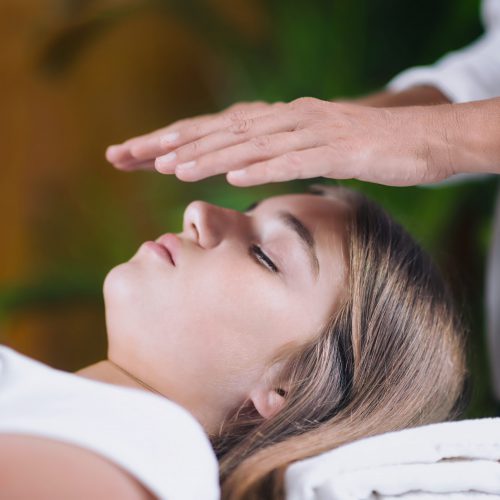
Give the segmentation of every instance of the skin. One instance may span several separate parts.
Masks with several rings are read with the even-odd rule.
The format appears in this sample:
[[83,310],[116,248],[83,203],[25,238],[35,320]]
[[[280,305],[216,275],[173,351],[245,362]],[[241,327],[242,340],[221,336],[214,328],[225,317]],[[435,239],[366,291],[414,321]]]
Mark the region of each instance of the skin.
[[436,182],[457,173],[473,172],[500,173],[500,98],[461,104],[450,104],[435,88],[423,86],[400,93],[382,93],[352,102],[333,102],[307,97],[287,103],[240,103],[220,113],[179,121],[161,129],[108,148],[106,158],[121,170],[150,169],[166,174],[174,174],[182,181],[194,181],[218,174],[226,174],[227,181],[237,187],[320,176],[339,179],[353,178],[376,183],[399,186]]
[[[286,350],[298,347],[318,334],[340,300],[345,287],[346,267],[343,243],[348,206],[343,201],[309,194],[269,197],[251,211],[243,213],[197,201],[190,204],[184,213],[183,230],[179,235],[181,245],[175,266],[143,244],[129,261],[114,268],[106,277],[104,290],[109,348],[108,359],[82,370],[77,374],[113,383],[138,386],[135,382],[114,367],[110,360],[190,411],[210,435],[217,431],[228,413],[249,398],[263,418],[268,418],[281,408],[285,395],[277,389],[276,380],[283,362],[277,358]],[[279,220],[278,213],[288,210],[302,221],[313,235],[320,270],[317,276],[312,271],[308,254],[297,234]],[[280,270],[276,273],[248,249],[257,243]]]
[[1,497],[7,499],[65,500],[105,500],[118,498],[122,500],[151,500],[155,497],[134,478],[122,469],[105,458],[86,449],[63,442],[35,436],[0,434],[0,473]]

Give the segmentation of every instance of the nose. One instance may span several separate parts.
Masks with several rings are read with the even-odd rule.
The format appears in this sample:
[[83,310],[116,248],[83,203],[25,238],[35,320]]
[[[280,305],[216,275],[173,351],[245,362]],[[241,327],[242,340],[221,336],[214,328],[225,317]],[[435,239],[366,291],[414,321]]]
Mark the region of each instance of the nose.
[[218,245],[225,239],[235,236],[243,231],[245,224],[245,215],[237,211],[225,208],[201,201],[193,201],[185,209],[183,220],[183,231],[185,235],[194,239],[202,248],[212,248]]

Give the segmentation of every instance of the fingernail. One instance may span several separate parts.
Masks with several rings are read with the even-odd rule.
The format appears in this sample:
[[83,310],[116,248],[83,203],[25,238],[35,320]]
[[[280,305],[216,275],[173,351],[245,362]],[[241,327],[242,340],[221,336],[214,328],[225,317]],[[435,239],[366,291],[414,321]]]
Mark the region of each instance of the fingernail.
[[183,163],[177,165],[176,169],[182,169],[180,170],[189,169],[195,166],[196,162],[194,159],[193,161],[191,161]]
[[177,156],[176,152],[171,152],[167,154],[162,156],[161,156],[156,159],[156,165],[161,167],[170,164]]
[[233,178],[244,178],[247,174],[245,169],[239,169],[241,170],[237,170],[229,172],[230,177]]
[[110,145],[106,150],[106,156],[111,157],[116,156],[120,149],[120,146],[118,145]]
[[179,133],[177,132],[172,132],[165,135],[160,138],[160,145],[169,145],[175,141],[179,136]]

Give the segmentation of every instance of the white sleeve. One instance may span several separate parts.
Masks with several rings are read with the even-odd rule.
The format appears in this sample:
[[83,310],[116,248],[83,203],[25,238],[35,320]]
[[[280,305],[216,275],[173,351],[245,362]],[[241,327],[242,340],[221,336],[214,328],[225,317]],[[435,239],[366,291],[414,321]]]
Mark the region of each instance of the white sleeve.
[[440,59],[432,66],[414,67],[403,72],[390,81],[387,86],[389,90],[400,91],[416,85],[431,85],[437,88],[453,102],[466,102],[496,97],[500,95],[500,0],[486,0],[483,6],[483,16],[486,32],[477,40],[463,49],[449,53]]

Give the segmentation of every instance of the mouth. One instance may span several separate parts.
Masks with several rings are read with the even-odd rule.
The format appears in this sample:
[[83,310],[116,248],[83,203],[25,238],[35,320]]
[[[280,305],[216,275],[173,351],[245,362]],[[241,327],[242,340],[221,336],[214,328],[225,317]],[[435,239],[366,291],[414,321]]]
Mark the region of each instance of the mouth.
[[178,260],[181,244],[180,238],[175,234],[171,233],[167,233],[156,239],[155,243],[165,251],[172,263],[175,267]]
[[162,260],[166,261],[170,264],[175,266],[174,261],[169,251],[165,247],[154,241],[145,241],[140,247],[148,250],[146,251],[152,252],[162,259]]

